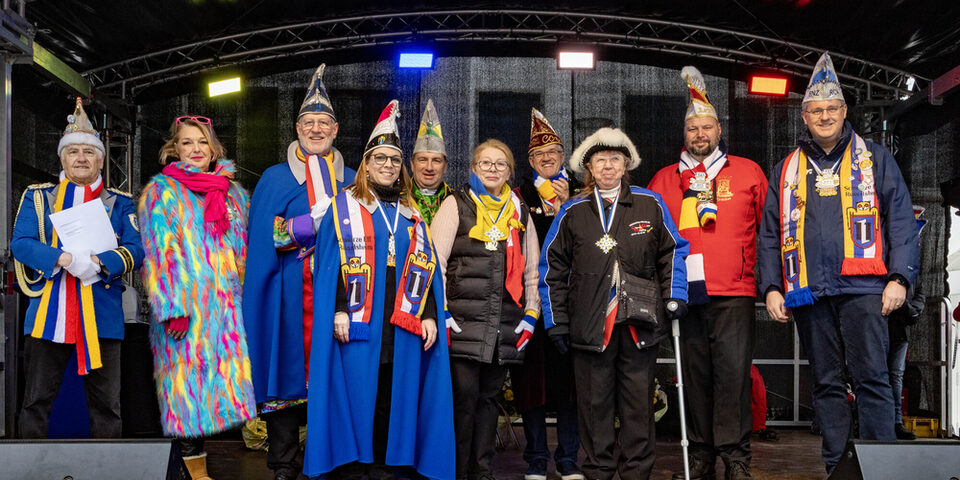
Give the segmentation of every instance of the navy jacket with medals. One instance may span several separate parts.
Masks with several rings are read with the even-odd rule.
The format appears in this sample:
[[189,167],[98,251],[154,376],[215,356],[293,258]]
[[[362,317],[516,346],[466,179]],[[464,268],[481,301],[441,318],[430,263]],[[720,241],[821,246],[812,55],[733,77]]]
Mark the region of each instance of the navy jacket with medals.
[[[812,293],[818,297],[848,294],[881,294],[891,274],[900,274],[912,285],[916,279],[919,266],[919,249],[917,225],[908,188],[893,156],[886,148],[865,139],[866,146],[871,151],[882,233],[883,259],[889,275],[840,275],[844,255],[844,226],[840,195],[820,197],[814,188],[817,172],[807,164],[807,203],[804,226],[807,278]],[[764,296],[771,288],[784,292],[781,247],[780,197],[783,159],[772,169],[759,234],[760,294]],[[824,170],[831,168],[842,156],[852,138],[852,126],[846,121],[839,143],[828,154],[804,131],[799,142],[806,156]]]
[[[373,461],[373,426],[380,360],[380,346],[384,315],[384,304],[395,300],[385,298],[385,287],[388,229],[374,202],[370,207],[375,247],[373,297],[368,340],[351,340],[343,345],[333,337],[333,318],[336,307],[337,281],[341,281],[341,260],[332,207],[324,217],[319,228],[316,243],[316,268],[314,272],[314,301],[315,321],[310,363],[317,366],[311,369],[308,409],[308,425],[304,473],[312,477],[329,472],[335,467],[354,461],[369,463]],[[455,475],[455,445],[453,429],[453,403],[447,341],[443,324],[446,318],[438,318],[438,339],[429,350],[424,351],[421,338],[399,327],[395,328],[393,366],[386,463],[395,466],[413,466],[420,474],[432,479],[453,479]],[[400,214],[395,247],[397,252],[396,291],[401,292],[402,263],[410,244],[408,232],[414,221]],[[442,276],[436,268],[431,287],[439,317],[445,317]],[[338,198],[352,193],[347,191],[338,194]]]
[[[298,259],[299,251],[278,252],[274,244],[273,232],[275,216],[287,219],[310,213],[304,163],[291,156],[288,148],[288,161],[267,168],[257,184],[252,197],[249,215],[247,263],[243,291],[243,314],[257,404],[274,400],[294,400],[306,398],[307,394],[303,334],[303,262],[311,258]],[[352,169],[344,167],[340,155],[336,153],[337,190],[352,183],[356,172]]]
[[[144,256],[136,216],[136,208],[129,194],[104,187],[100,195],[117,238],[118,248],[97,254],[104,268],[100,275],[102,280],[91,285],[96,321],[98,338],[119,339],[124,338],[124,318],[121,301],[123,289],[122,276],[139,268]],[[34,323],[42,298],[39,293],[43,288],[46,280],[54,280],[64,274],[65,270],[56,268],[57,261],[64,250],[50,246],[53,228],[49,218],[57,197],[59,185],[47,183],[30,186],[24,191],[17,214],[10,246],[15,259],[38,274],[37,281],[31,285],[21,279],[21,288],[31,296],[25,318],[24,333],[29,335],[34,327]],[[52,340],[54,322],[47,320],[42,338]],[[47,310],[49,315],[55,317],[58,297],[52,294]],[[43,211],[38,215],[38,207]],[[33,277],[29,272],[25,277]]]

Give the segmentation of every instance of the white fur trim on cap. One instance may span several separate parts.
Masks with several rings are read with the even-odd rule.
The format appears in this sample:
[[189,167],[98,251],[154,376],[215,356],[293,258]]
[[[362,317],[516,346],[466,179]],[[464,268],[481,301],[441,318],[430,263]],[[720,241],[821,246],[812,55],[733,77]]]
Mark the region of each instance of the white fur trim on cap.
[[63,150],[68,146],[76,144],[93,146],[99,150],[101,157],[105,157],[105,149],[102,141],[93,134],[82,132],[71,132],[61,137],[58,147],[58,156],[62,155]]
[[598,130],[586,138],[574,151],[570,158],[569,168],[576,173],[582,175],[585,169],[584,164],[587,160],[586,156],[597,151],[608,150],[620,150],[625,148],[629,153],[629,159],[626,166],[626,170],[632,170],[638,167],[641,163],[641,159],[633,143],[624,132],[617,128],[611,128],[605,127]]

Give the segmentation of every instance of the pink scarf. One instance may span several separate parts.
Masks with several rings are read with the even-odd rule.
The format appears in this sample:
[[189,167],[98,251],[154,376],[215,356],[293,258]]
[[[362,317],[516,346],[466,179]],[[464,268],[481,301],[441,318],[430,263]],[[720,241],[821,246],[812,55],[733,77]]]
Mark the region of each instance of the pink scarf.
[[229,188],[229,178],[233,177],[232,170],[218,163],[213,174],[201,172],[187,163],[181,161],[166,165],[161,173],[177,180],[192,192],[204,195],[204,219],[210,230],[215,236],[220,236],[229,230],[230,225],[226,201],[226,193]]

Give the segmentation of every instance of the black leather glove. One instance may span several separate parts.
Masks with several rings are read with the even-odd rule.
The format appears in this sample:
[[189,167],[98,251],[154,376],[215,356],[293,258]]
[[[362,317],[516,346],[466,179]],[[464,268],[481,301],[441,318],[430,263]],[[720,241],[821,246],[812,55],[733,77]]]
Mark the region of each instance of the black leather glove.
[[551,335],[550,338],[557,351],[562,355],[566,355],[569,349],[569,335],[567,334]]
[[666,300],[665,305],[665,315],[670,320],[678,320],[684,318],[688,312],[688,307],[685,301],[671,298]]

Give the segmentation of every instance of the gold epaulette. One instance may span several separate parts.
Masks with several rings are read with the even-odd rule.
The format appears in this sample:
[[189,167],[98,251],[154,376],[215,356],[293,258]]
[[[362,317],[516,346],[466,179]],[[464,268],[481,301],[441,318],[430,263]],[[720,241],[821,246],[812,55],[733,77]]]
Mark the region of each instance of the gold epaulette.
[[32,189],[43,189],[53,187],[55,186],[55,184],[50,182],[46,182],[44,183],[32,184],[27,186],[26,188],[27,190]]
[[110,187],[111,188],[107,188],[107,190],[116,194],[119,195],[129,198],[133,198],[131,193],[119,190],[119,189],[114,188]]

